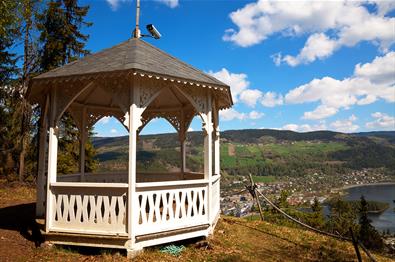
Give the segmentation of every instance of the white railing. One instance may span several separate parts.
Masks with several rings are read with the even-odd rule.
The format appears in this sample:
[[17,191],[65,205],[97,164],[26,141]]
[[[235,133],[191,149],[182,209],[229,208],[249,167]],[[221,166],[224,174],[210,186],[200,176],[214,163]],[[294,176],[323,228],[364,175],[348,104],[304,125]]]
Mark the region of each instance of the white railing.
[[52,215],[49,224],[49,231],[110,235],[127,235],[127,218],[126,214],[127,200],[127,184],[80,183],[60,182],[51,184],[52,202]]
[[204,180],[185,180],[183,181],[161,182],[141,183],[137,183],[136,190],[138,201],[138,211],[135,218],[138,222],[138,226],[135,230],[137,235],[141,235],[178,229],[205,224],[209,224],[208,217],[208,181]]
[[[85,182],[108,183],[128,183],[128,176],[127,172],[105,172],[101,173],[84,173],[84,181],[81,181],[81,174],[66,174],[58,175],[57,180],[59,182]],[[203,179],[204,175],[201,173],[186,172],[184,173],[179,172],[149,173],[143,172],[145,173],[138,173],[136,178],[137,182],[156,182],[173,181],[186,180]]]
[[215,220],[220,211],[220,175],[216,175],[212,177],[212,186],[211,188],[212,192],[211,207],[211,211],[213,215],[212,218]]

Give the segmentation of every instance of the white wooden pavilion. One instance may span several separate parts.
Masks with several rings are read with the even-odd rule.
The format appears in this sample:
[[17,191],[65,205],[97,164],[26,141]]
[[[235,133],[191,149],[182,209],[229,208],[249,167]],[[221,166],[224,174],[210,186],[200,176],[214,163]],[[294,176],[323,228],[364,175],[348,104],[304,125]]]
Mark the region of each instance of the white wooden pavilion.
[[[125,42],[33,78],[29,87],[28,98],[31,103],[38,103],[42,108],[37,189],[37,217],[42,219],[45,225],[45,237],[47,241],[57,244],[105,247],[126,249],[130,255],[145,247],[200,236],[207,236],[212,233],[220,213],[220,157],[218,111],[232,106],[232,100],[229,86],[173,57],[138,38],[131,38]],[[114,116],[129,130],[129,159],[127,173],[85,173],[85,143],[88,129],[104,116]],[[181,168],[179,172],[171,173],[136,173],[136,146],[138,134],[149,121],[160,116],[169,121],[179,134]],[[65,175],[57,174],[58,124],[61,117],[67,110],[80,130],[80,173]],[[196,173],[186,172],[186,134],[191,121],[196,115],[201,118],[204,137],[204,173]]]

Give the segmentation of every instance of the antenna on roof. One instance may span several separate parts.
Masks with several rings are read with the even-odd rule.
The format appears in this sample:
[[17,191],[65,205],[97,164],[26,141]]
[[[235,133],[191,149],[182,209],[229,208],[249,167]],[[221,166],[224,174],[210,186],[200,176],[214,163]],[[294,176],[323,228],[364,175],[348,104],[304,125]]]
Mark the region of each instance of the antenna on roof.
[[136,26],[134,31],[133,32],[133,37],[139,39],[137,38],[146,37],[151,37],[156,39],[160,39],[161,38],[161,34],[160,33],[155,27],[153,24],[148,24],[146,27],[146,28],[150,34],[150,35],[145,34],[141,34],[140,27],[139,29],[140,10],[140,0],[136,0]]

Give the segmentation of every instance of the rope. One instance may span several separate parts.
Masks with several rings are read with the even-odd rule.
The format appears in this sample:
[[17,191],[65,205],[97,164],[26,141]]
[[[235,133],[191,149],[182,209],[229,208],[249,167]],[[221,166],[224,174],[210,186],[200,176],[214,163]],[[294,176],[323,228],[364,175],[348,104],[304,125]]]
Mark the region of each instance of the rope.
[[[317,233],[331,237],[346,241],[352,242],[352,239],[347,237],[342,236],[333,234],[328,232],[317,229],[302,222],[289,215],[273,203],[263,194],[259,191],[255,190],[261,197],[263,197],[266,202],[287,218],[296,223]],[[372,261],[376,261],[375,260],[371,255],[364,245],[358,240],[358,243],[367,255]]]

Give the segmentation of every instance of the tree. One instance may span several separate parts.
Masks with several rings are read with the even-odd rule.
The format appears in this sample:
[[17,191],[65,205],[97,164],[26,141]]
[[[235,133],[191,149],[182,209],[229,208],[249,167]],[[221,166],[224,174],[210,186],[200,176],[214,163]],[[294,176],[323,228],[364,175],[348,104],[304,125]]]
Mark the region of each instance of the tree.
[[[89,53],[85,48],[85,43],[89,36],[82,34],[80,30],[84,26],[92,25],[84,20],[89,10],[89,6],[79,6],[77,0],[54,0],[48,2],[46,10],[39,16],[39,23],[38,28],[40,31],[40,35],[39,39],[41,44],[40,52],[41,56],[40,67],[42,73],[73,61]],[[78,134],[78,130],[70,115],[66,112],[62,117],[59,124],[62,130],[60,137],[59,144],[58,173],[66,173],[75,172],[78,167],[79,138]],[[85,146],[86,150],[86,167],[90,172],[95,168],[96,162],[94,159],[95,151],[89,138]]]
[[368,217],[368,204],[363,195],[362,195],[360,200],[359,215],[359,224],[360,228],[359,233],[359,240],[368,248],[377,249],[381,249],[383,246],[383,242],[381,237],[378,231],[371,225],[371,221]]
[[324,226],[325,222],[325,220],[323,216],[323,210],[321,205],[316,197],[315,196],[313,204],[311,206],[312,212],[311,216],[309,220],[309,224],[314,227],[318,228],[322,228]]
[[338,234],[345,236],[349,234],[349,229],[352,228],[353,232],[358,232],[358,225],[356,225],[354,221],[356,220],[356,215],[350,204],[348,202],[344,201],[340,198],[331,201],[330,206],[331,204],[331,213],[328,219],[327,224],[328,230],[333,233]]
[[10,107],[13,103],[14,100],[13,87],[18,70],[16,65],[17,59],[16,54],[12,53],[10,50],[16,40],[19,36],[18,26],[19,20],[17,14],[19,2],[14,0],[4,0],[0,2],[0,11],[1,15],[0,20],[0,174],[9,175],[15,173],[15,146],[14,135],[12,127],[13,121],[14,108]]

